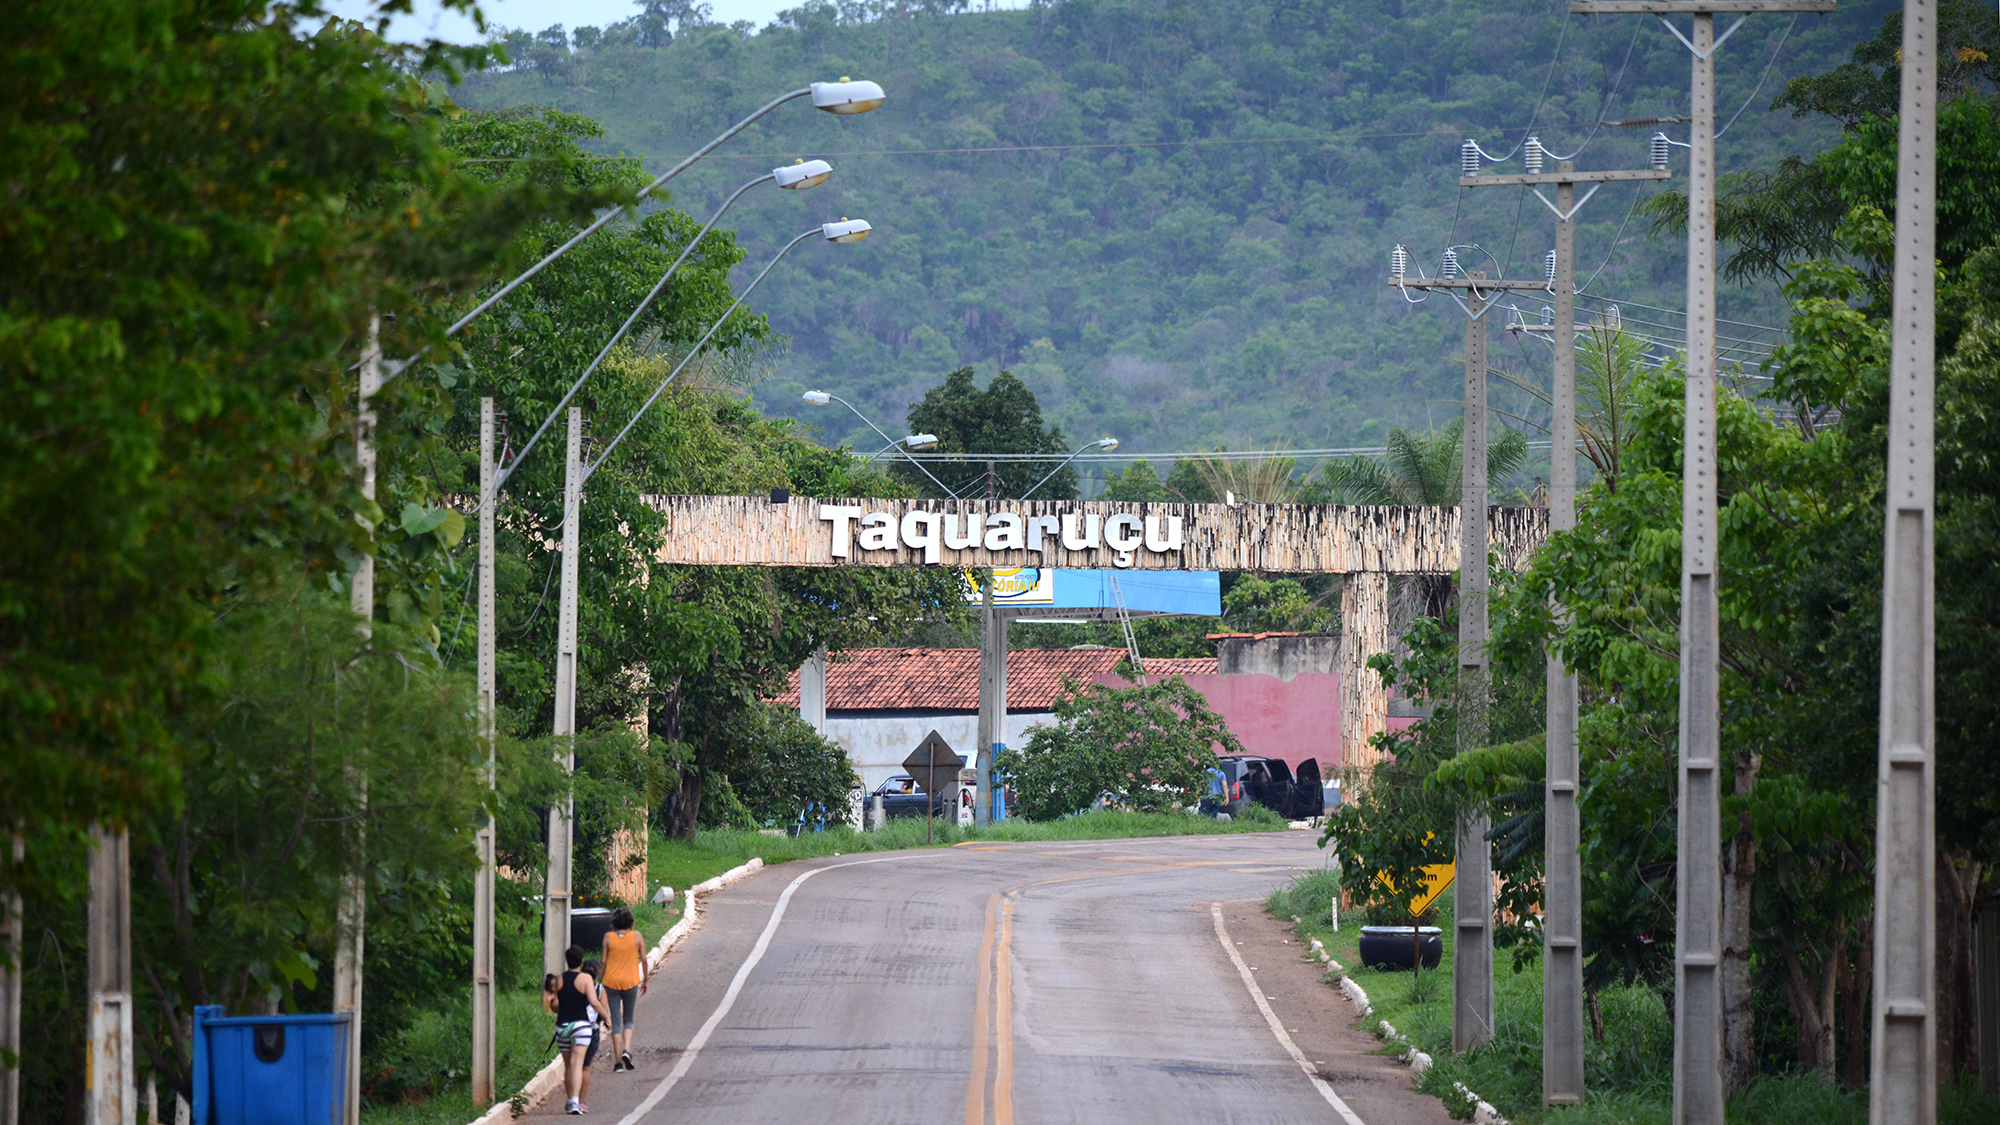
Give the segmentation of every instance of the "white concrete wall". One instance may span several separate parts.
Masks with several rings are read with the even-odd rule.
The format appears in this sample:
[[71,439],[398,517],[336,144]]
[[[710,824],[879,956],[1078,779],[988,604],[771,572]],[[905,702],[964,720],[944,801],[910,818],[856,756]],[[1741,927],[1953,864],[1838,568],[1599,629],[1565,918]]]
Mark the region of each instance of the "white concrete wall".
[[[835,711],[828,716],[825,735],[843,747],[870,791],[890,776],[904,772],[901,763],[932,730],[936,730],[951,748],[967,760],[968,768],[975,761],[977,713],[959,713],[852,718]],[[1007,745],[1024,745],[1029,728],[1054,722],[1052,713],[1010,713],[1007,718]]]

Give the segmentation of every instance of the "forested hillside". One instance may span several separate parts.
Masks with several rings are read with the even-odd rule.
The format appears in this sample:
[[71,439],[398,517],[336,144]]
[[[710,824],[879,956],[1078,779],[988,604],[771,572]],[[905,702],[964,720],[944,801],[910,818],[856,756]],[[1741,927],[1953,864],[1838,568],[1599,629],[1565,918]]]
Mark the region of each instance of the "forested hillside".
[[[847,396],[888,428],[951,368],[1013,369],[1075,441],[1113,434],[1130,454],[1213,446],[1310,448],[1371,443],[1391,424],[1422,426],[1455,413],[1462,314],[1442,299],[1414,307],[1383,285],[1390,246],[1403,241],[1429,273],[1446,242],[1480,244],[1513,276],[1539,272],[1554,222],[1542,204],[1517,189],[1459,190],[1456,148],[1467,135],[1503,155],[1531,131],[1583,168],[1642,167],[1653,126],[1594,128],[1596,121],[1675,116],[1686,111],[1688,52],[1653,19],[1568,17],[1566,0],[1273,0],[1070,0],[1020,12],[893,15],[914,5],[820,1],[762,29],[680,23],[669,41],[659,21],[514,36],[512,67],[471,76],[455,96],[469,107],[553,105],[602,120],[609,144],[660,170],[778,92],[846,74],[881,81],[891,98],[877,113],[842,119],[787,105],[676,182],[674,204],[703,217],[735,185],[795,156],[831,159],[836,179],[805,195],[759,187],[730,212],[746,254],[738,284],[784,240],[824,218],[867,217],[879,232],[860,246],[803,245],[753,299],[790,343],[756,393],[772,412],[807,415],[833,440],[863,434],[851,415],[800,405],[799,392],[816,386]],[[1833,125],[1766,110],[1788,76],[1828,71],[1876,29],[1890,2],[1866,0],[1827,17],[1754,16],[1718,54],[1718,106],[1728,126],[1718,147],[1723,172],[1830,143]],[[1682,251],[1631,210],[1653,186],[1610,185],[1582,211],[1577,245],[1580,281],[1633,316],[1683,305]],[[1724,289],[1723,316],[1782,324],[1775,287]],[[1521,340],[1496,347],[1496,362],[1545,373],[1546,346]]]

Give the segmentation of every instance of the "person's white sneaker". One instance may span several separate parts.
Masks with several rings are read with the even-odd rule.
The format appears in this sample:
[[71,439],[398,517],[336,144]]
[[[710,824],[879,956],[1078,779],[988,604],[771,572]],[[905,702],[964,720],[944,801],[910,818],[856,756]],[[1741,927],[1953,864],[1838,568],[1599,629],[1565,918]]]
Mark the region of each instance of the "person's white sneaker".
[[581,1115],[583,1111],[579,1100],[571,1097],[566,1104],[566,1113],[569,1115]]

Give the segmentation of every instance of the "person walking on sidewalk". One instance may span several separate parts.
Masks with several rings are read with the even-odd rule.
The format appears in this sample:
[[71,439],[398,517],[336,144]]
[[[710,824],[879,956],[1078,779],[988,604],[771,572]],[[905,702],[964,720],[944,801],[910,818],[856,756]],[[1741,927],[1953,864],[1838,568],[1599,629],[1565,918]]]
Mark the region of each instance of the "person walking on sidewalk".
[[565,1061],[564,1078],[567,1114],[578,1115],[584,1112],[581,1091],[585,1060],[595,1035],[594,1011],[608,1021],[610,1012],[596,990],[596,983],[590,974],[580,971],[585,952],[580,946],[572,945],[564,952],[568,971],[563,973],[555,991],[544,995],[544,1005],[556,1015],[557,1043]]
[[634,920],[630,909],[620,908],[613,914],[612,929],[603,940],[604,970],[603,984],[608,993],[612,1044],[617,1056],[613,1072],[634,1070],[630,1051],[638,998],[646,991],[644,960],[645,943],[642,935],[633,927]]

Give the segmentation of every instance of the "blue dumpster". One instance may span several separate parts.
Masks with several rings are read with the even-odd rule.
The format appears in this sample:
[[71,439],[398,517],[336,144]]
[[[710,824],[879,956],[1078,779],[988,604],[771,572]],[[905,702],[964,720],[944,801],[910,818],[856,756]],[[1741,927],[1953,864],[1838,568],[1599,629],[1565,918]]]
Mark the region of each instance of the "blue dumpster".
[[194,1074],[193,1125],[341,1125],[344,1119],[350,1015],[341,1013],[238,1017],[225,1017],[223,1006],[196,1006],[194,1022]]

